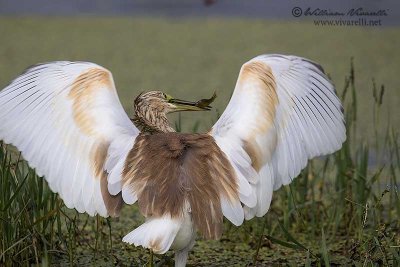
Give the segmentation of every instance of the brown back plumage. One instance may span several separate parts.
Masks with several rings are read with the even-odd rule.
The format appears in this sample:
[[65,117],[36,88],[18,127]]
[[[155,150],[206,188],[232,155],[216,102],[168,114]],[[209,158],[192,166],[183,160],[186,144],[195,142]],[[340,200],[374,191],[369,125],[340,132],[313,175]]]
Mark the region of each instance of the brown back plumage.
[[223,218],[220,200],[222,196],[228,200],[239,199],[237,180],[234,171],[225,155],[219,148],[212,137],[206,134],[161,133],[152,135],[140,134],[136,139],[136,143],[128,155],[125,164],[123,172],[123,186],[131,189],[138,197],[138,205],[144,216],[161,216],[169,213],[172,217],[182,217],[184,211],[190,207],[194,224],[204,237],[216,239],[221,235]]

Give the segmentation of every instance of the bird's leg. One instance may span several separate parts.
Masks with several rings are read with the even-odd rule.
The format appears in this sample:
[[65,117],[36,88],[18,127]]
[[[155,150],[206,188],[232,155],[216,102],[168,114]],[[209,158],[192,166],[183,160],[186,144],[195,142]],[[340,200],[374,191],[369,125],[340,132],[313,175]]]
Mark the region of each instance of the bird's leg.
[[193,234],[192,239],[188,246],[185,248],[181,250],[175,252],[175,267],[185,267],[187,262],[189,252],[193,247],[195,243],[195,234]]
[[188,257],[189,250],[183,249],[185,250],[177,251],[175,253],[175,267],[185,267]]

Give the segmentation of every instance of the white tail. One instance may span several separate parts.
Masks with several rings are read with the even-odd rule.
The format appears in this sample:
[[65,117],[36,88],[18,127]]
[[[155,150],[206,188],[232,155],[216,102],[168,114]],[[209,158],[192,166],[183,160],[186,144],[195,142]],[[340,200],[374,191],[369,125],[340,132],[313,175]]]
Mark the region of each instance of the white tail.
[[168,251],[176,236],[182,224],[182,220],[178,219],[173,219],[169,216],[165,216],[161,218],[151,218],[143,224],[128,234],[123,238],[123,241],[136,246],[142,246],[151,249],[155,253],[159,254],[163,254]]

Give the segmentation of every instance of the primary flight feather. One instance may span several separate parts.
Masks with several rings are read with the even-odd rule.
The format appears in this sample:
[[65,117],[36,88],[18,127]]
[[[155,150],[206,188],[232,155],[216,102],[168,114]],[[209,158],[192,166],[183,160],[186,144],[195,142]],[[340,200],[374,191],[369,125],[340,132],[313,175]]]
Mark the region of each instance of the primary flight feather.
[[133,120],[127,116],[119,100],[111,73],[101,66],[86,62],[51,62],[31,67],[0,92],[0,139],[16,146],[37,174],[45,177],[52,191],[59,193],[66,206],[91,215],[118,216],[122,205],[138,203],[140,212],[147,218],[145,223],[125,236],[123,241],[148,248],[157,253],[163,253],[174,248],[176,266],[184,266],[198,230],[205,238],[217,239],[221,236],[223,216],[239,227],[245,219],[263,216],[269,209],[273,190],[290,183],[300,172],[311,158],[332,153],[340,148],[346,137],[342,108],[333,86],[319,65],[309,60],[295,56],[273,55],[261,55],[242,65],[232,97],[224,113],[208,133],[198,134],[175,133],[166,116],[169,112],[210,110],[209,104],[215,97],[195,103],[177,99],[158,91],[142,93],[135,99]]

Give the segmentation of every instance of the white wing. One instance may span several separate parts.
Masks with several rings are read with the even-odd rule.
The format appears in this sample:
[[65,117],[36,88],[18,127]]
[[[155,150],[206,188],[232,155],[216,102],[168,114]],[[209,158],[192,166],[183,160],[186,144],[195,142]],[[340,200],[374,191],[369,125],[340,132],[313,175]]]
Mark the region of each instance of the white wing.
[[306,59],[294,56],[272,55],[262,55],[251,60],[242,66],[233,95],[226,109],[211,131],[219,147],[223,150],[234,167],[238,176],[247,178],[253,188],[253,192],[257,197],[257,204],[253,206],[246,205],[243,200],[246,220],[255,216],[263,216],[269,209],[273,190],[277,190],[282,184],[289,184],[300,172],[306,165],[308,160],[314,157],[331,153],[339,149],[346,138],[342,107],[333,86],[320,66]]
[[106,160],[108,171],[112,169],[120,158],[125,158],[127,151],[126,147],[132,145],[136,136],[139,132],[131,122],[120,103],[116,91],[111,73],[104,68],[93,63],[79,62],[53,62],[35,66],[29,69],[0,92],[0,138],[6,142],[14,145],[21,151],[23,156],[40,176],[45,176],[51,189],[59,194],[68,208],[75,208],[80,212],[86,212],[91,215],[99,214],[103,216],[117,215],[122,202],[120,195],[112,196],[107,191],[107,176],[104,171]]

